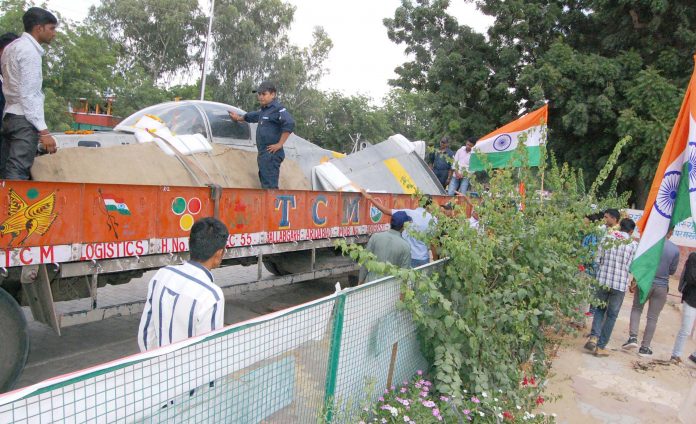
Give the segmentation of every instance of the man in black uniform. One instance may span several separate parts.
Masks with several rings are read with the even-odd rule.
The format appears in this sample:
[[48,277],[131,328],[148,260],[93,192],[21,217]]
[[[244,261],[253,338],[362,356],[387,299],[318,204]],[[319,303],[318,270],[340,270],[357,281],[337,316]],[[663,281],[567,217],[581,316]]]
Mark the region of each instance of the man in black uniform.
[[445,136],[441,138],[438,151],[434,151],[429,154],[427,159],[427,163],[431,168],[443,187],[443,188],[447,188],[449,178],[449,172],[451,168],[454,152],[449,147],[449,138]]
[[283,146],[294,128],[295,124],[294,120],[287,110],[276,98],[276,87],[271,83],[266,81],[261,83],[258,88],[254,90],[261,106],[261,110],[247,113],[241,116],[232,111],[228,113],[233,121],[245,121],[251,123],[258,123],[256,134],[256,141],[258,152],[257,160],[259,171],[259,177],[262,188],[273,189],[278,189],[280,166],[285,157]]

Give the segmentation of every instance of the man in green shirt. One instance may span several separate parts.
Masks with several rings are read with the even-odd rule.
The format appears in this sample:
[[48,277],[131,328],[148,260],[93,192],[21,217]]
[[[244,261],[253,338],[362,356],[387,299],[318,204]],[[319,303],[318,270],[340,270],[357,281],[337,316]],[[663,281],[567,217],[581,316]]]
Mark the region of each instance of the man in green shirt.
[[[382,232],[373,234],[370,238],[365,248],[376,256],[377,261],[384,262],[403,268],[410,268],[411,262],[411,251],[409,243],[401,236],[405,223],[412,220],[404,211],[399,211],[391,215],[390,231]],[[369,271],[363,266],[360,270],[358,284],[360,284],[384,277],[384,275],[379,275]]]

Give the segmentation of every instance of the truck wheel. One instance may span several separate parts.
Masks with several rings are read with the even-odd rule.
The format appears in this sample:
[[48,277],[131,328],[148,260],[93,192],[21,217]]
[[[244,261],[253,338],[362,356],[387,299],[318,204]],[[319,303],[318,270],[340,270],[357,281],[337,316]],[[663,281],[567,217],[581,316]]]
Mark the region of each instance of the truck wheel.
[[[263,259],[266,269],[274,275],[279,276],[307,272],[311,271],[311,251],[305,250],[266,256]],[[334,248],[324,248],[316,250],[316,259],[315,268],[319,270],[347,264],[352,262],[351,258],[342,256],[336,252]]]
[[278,267],[277,263],[266,257],[263,257],[263,264],[266,269],[272,274],[276,276],[281,276],[286,275],[289,273],[283,271]]
[[29,342],[26,319],[22,310],[13,297],[7,293],[4,289],[0,288],[0,393],[5,392],[12,389],[20,375],[26,363],[29,350]]

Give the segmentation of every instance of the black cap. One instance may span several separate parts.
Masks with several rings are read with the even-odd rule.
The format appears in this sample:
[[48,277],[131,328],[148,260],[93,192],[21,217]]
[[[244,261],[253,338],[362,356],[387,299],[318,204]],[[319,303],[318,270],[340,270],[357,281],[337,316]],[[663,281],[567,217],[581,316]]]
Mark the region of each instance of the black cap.
[[269,81],[265,81],[260,84],[256,90],[252,90],[252,93],[257,93],[270,92],[274,93],[277,91],[275,85]]

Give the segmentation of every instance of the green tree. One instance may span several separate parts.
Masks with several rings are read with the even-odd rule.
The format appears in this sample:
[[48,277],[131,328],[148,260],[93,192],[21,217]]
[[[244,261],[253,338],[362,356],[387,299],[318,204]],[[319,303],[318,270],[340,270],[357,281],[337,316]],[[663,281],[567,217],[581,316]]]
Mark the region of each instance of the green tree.
[[215,3],[215,18],[213,27],[214,47],[214,56],[212,72],[220,80],[214,94],[216,100],[231,104],[249,110],[256,107],[256,99],[250,92],[263,80],[267,78],[289,44],[287,33],[293,19],[294,7],[280,0],[222,0]]
[[326,148],[345,153],[351,153],[355,140],[363,140],[375,143],[386,140],[392,133],[385,111],[372,105],[369,98],[361,95],[349,96],[344,96],[338,93],[333,93],[328,96],[325,108],[325,119],[322,134],[315,142]]
[[179,73],[190,70],[191,66],[199,60],[205,34],[207,21],[196,0],[102,0],[100,5],[90,7],[90,22],[96,25],[109,35],[117,45],[124,49],[120,57],[125,68],[129,68],[137,64],[146,70],[151,80],[169,82]]
[[22,17],[26,9],[30,7],[26,0],[0,0],[0,35],[8,32],[12,32],[19,35],[23,32]]
[[550,105],[550,147],[559,158],[585,170],[585,178],[592,179],[603,165],[616,142],[625,134],[631,134],[637,147],[627,150],[620,189],[631,188],[635,194],[634,201],[641,205],[647,195],[645,180],[651,177],[670,128],[677,114],[680,98],[693,67],[691,58],[696,44],[696,10],[689,0],[631,0],[608,2],[604,0],[476,0],[479,9],[495,18],[486,38],[457,23],[446,11],[449,1],[443,0],[415,2],[404,0],[392,19],[385,20],[391,39],[406,46],[414,58],[397,69],[398,77],[393,83],[399,87],[429,91],[435,95],[433,122],[437,128],[482,135],[511,120],[522,110],[529,110],[547,100]]
[[384,99],[384,110],[387,116],[388,124],[393,133],[398,133],[403,135],[410,140],[435,140],[447,133],[437,133],[435,129],[431,124],[431,117],[433,114],[433,107],[434,99],[432,93],[425,91],[409,91],[402,89],[392,89]]

